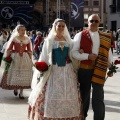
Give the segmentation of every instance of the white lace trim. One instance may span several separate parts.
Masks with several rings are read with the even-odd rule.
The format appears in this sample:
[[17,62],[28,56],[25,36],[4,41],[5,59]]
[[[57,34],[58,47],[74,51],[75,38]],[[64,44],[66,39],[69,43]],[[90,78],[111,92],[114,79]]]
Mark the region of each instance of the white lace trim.
[[59,46],[59,42],[64,42],[65,44],[66,45],[63,45],[68,47],[69,43],[68,45],[67,41],[58,41],[54,40],[53,45],[53,49],[60,47]]
[[[23,44],[27,44],[31,41],[26,37],[25,36],[25,40],[22,41]],[[21,42],[16,36],[13,41],[17,43],[21,43]]]

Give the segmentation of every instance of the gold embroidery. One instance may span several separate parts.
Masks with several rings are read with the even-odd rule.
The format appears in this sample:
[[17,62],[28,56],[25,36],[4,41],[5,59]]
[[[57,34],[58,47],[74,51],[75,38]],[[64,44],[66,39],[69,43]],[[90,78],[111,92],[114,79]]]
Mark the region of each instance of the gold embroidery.
[[59,46],[61,47],[61,50],[63,50],[65,43],[63,42],[59,42]]

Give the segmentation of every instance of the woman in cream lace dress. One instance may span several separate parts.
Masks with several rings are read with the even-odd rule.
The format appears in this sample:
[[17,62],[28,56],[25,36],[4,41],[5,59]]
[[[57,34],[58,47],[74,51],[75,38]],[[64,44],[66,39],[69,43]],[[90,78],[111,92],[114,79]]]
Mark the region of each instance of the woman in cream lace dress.
[[[49,67],[47,71],[43,73],[43,77],[41,77],[40,81],[34,86],[28,100],[29,105],[28,118],[30,120],[68,120],[66,119],[73,120],[82,120],[82,116],[81,101],[80,93],[77,86],[77,77],[71,61],[70,51],[72,46],[71,40],[64,20],[60,19],[56,19],[50,32],[43,45],[43,47],[42,52],[38,61],[43,61],[47,63]],[[35,70],[33,77],[33,81],[37,81],[37,75],[39,75],[39,71]]]
[[14,90],[14,93],[17,97],[18,93],[18,89],[20,89],[19,99],[24,99],[23,93],[23,89],[27,89],[30,88],[31,84],[32,72],[32,62],[31,58],[32,56],[31,45],[30,41],[28,37],[25,33],[25,26],[21,25],[18,25],[13,32],[10,39],[7,44],[6,51],[5,49],[4,57],[10,56],[12,57],[12,61],[8,70],[6,70],[6,64],[3,60],[1,66],[4,70],[3,76],[1,82],[1,86],[3,89]]

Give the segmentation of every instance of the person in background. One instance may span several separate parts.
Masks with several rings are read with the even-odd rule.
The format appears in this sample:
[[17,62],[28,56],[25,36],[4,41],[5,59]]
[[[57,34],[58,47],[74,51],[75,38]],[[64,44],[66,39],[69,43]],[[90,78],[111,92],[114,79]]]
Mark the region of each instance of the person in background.
[[3,44],[7,41],[8,35],[7,31],[3,30],[2,31],[2,35],[0,37],[0,51],[2,48]]
[[34,46],[33,51],[34,49],[35,59],[38,60],[39,58],[39,56],[40,52],[39,47],[42,41],[42,35],[41,37],[42,33],[39,31],[37,31],[36,34],[37,35],[34,41],[34,45],[32,46]]
[[[4,44],[7,40],[8,39],[8,35],[7,31],[3,30],[2,31],[2,35],[0,37],[0,51],[1,51]],[[1,60],[3,55],[4,54],[0,52],[0,63],[1,65]]]
[[[84,120],[86,120],[89,108],[90,101],[90,97],[91,85],[92,87],[92,108],[94,113],[94,117],[93,120],[104,120],[105,114],[104,95],[104,91],[103,87],[104,87],[106,72],[109,64],[110,66],[113,60],[111,49],[111,36],[110,34],[99,31],[98,28],[100,23],[100,19],[98,15],[94,14],[92,14],[88,19],[88,29],[82,31],[76,34],[74,38],[73,43],[74,43],[72,51],[72,55],[76,60],[80,61],[80,63],[78,73],[78,80],[80,84],[80,90],[83,103],[83,106]],[[85,52],[81,54],[80,52],[81,49]],[[112,74],[108,75],[110,76],[114,75]]]
[[0,66],[1,64],[2,58],[7,45],[8,41],[10,37],[10,32],[6,42],[4,43],[0,52]]
[[[59,18],[54,21],[53,26],[45,40],[43,45],[42,52],[38,61],[41,62],[45,62],[49,67],[47,71],[44,71],[43,76],[41,77],[39,82],[34,86],[28,100],[29,105],[28,118],[30,120],[44,120],[44,119],[48,120],[52,119],[57,120],[67,120],[65,119],[74,120],[82,120],[83,116],[82,117],[81,99],[79,90],[77,87],[77,78],[74,67],[73,67],[71,54],[72,42],[67,28],[64,20]],[[40,74],[38,70],[35,70],[33,77],[33,82],[38,80],[37,79],[38,75]]]
[[[33,65],[31,57],[32,57],[32,48],[31,42],[27,35],[26,34],[26,29],[24,25],[17,25],[15,29],[13,31],[11,35],[10,39],[7,44],[3,57],[6,58],[11,57],[12,59],[11,63],[8,64],[4,61],[2,61],[1,66],[2,69],[3,67],[4,72],[3,72],[0,86],[3,88],[1,89],[14,90],[14,95],[17,96],[18,94],[18,89],[20,89],[19,98],[24,100],[23,89],[27,89],[31,88],[32,72],[32,67]],[[6,66],[9,65],[9,67]]]
[[118,55],[120,52],[120,27],[117,31],[116,36],[116,51]]
[[17,25],[20,25],[20,20],[18,20],[17,23]]
[[106,32],[111,34],[111,50],[113,54],[114,43],[115,39],[115,37],[113,34],[113,31],[107,30]]
[[34,41],[36,37],[36,31],[34,30],[32,30],[30,34],[31,34],[30,38],[32,43],[32,46],[34,46]]

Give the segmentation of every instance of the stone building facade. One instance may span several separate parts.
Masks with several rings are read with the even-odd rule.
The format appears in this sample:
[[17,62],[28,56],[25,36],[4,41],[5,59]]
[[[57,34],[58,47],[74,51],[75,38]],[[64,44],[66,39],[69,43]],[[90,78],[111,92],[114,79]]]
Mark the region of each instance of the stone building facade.
[[120,0],[106,0],[106,14],[107,18],[106,19],[107,25],[107,29],[111,29],[112,31],[116,31],[119,27],[120,29]]

